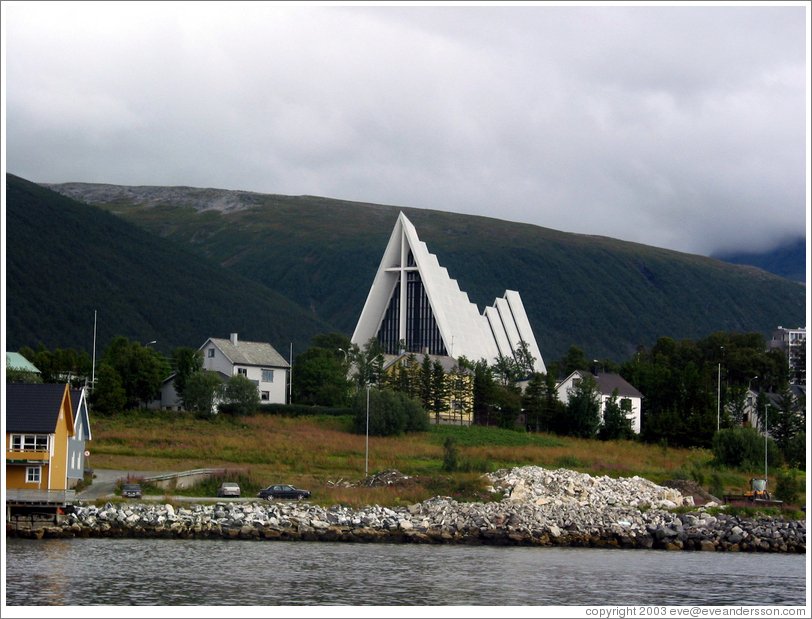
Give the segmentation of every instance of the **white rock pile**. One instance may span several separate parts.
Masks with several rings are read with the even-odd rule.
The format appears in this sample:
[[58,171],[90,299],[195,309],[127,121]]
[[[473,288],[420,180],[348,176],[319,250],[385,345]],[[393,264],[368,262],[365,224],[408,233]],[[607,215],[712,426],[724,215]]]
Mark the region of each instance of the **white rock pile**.
[[503,492],[506,500],[533,503],[540,506],[574,504],[582,506],[612,506],[649,507],[663,509],[671,509],[685,505],[693,506],[693,497],[683,497],[678,490],[661,486],[638,476],[614,479],[606,476],[596,477],[566,469],[550,470],[537,466],[526,466],[509,469],[501,469],[485,476],[492,482],[492,491]]

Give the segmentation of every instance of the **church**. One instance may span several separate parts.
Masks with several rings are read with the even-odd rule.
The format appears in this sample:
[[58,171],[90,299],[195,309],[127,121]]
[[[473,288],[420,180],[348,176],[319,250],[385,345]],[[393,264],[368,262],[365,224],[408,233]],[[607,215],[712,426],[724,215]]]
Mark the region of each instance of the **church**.
[[535,359],[535,371],[545,373],[546,369],[518,291],[508,290],[481,314],[468,296],[418,237],[416,229],[401,211],[395,225],[352,338],[352,342],[362,348],[371,338],[377,338],[390,356],[404,352],[421,353],[458,359],[463,356],[472,361],[483,359],[492,365],[500,355],[515,358],[515,351],[522,341]]

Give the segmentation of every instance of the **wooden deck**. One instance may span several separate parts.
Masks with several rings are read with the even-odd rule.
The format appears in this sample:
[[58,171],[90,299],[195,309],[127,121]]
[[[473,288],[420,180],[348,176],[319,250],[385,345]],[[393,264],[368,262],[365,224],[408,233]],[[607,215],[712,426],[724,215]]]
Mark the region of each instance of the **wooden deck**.
[[6,489],[6,506],[29,506],[60,507],[74,503],[76,494],[74,490],[32,490]]

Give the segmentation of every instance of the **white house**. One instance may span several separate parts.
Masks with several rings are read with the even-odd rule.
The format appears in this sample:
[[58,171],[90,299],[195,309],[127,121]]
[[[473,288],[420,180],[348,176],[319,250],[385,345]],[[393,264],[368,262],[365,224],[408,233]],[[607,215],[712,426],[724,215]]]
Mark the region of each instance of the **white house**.
[[203,370],[218,372],[226,376],[243,375],[256,384],[259,392],[261,403],[286,403],[287,399],[290,365],[269,343],[240,341],[237,333],[232,333],[229,339],[210,338],[199,348],[203,353]]
[[[603,416],[607,401],[611,399],[616,388],[618,391],[618,403],[632,423],[632,428],[635,433],[639,434],[641,430],[641,418],[642,394],[618,374],[606,373],[591,373],[596,382],[601,401],[601,420]],[[586,371],[577,370],[558,384],[556,388],[558,393],[559,400],[565,403],[569,402],[569,391],[573,389],[583,377],[590,373]]]

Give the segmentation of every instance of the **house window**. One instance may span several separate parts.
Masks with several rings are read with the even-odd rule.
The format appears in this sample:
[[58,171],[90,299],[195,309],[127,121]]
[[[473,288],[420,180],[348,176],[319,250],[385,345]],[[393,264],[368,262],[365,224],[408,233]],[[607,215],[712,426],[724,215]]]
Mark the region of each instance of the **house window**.
[[209,350],[208,348],[208,356],[209,358],[213,358],[215,355],[215,350],[214,348],[210,348]]
[[237,368],[237,372],[238,374],[246,377],[247,379],[247,368]]
[[632,403],[631,399],[627,398],[621,399],[620,406],[620,409],[626,412],[631,412],[632,410]]
[[39,483],[41,479],[41,467],[37,466],[33,466],[29,467],[26,467],[26,479],[27,483]]
[[49,435],[45,434],[32,434],[28,435],[16,434],[11,436],[11,451],[29,451],[46,452],[49,448]]
[[267,391],[262,391],[261,394],[261,401],[269,401],[269,392]]
[[269,369],[262,369],[262,382],[269,382],[267,383],[273,382],[274,378],[274,371]]

